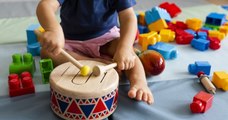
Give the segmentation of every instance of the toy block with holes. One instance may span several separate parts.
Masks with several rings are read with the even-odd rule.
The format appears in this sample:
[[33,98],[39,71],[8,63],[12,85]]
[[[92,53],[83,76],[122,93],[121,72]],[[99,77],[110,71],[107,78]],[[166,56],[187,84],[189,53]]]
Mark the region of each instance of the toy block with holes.
[[10,74],[14,73],[16,74],[20,74],[25,71],[31,72],[29,73],[33,75],[35,71],[36,67],[35,66],[35,61],[31,53],[25,53],[25,55],[24,53],[22,57],[22,54],[13,54],[12,57],[12,62],[9,66],[9,72]]
[[177,16],[177,15],[181,13],[181,11],[180,7],[179,7],[174,3],[164,2],[160,4],[159,7],[167,10],[167,11],[170,15],[172,18]]
[[41,48],[39,41],[38,43],[37,37],[34,32],[34,30],[38,29],[41,30],[41,28],[39,24],[32,24],[26,29],[27,39],[27,52],[30,53],[34,56],[39,56],[40,54],[40,48],[41,50],[40,46]]
[[201,91],[197,93],[194,97],[191,104],[190,105],[190,109],[192,113],[204,113],[209,110],[212,106],[214,96],[211,94],[207,93],[203,91]]
[[187,18],[186,23],[189,29],[191,29],[195,31],[199,30],[202,26],[202,20],[201,20],[197,18],[190,18],[192,19],[188,19]]
[[220,45],[221,41],[217,38],[213,37],[208,37],[209,42],[210,40],[209,48],[213,50],[216,50],[220,48],[221,47],[221,43]]
[[176,32],[176,36],[175,40],[176,38],[176,43],[179,44],[190,44],[194,37],[192,34],[190,34],[183,30],[179,29],[177,29]]
[[153,7],[152,9],[145,12],[145,20],[147,24],[148,25],[157,21],[161,19],[165,20],[163,21],[169,21],[167,22],[171,21],[171,18],[168,12],[164,9],[156,6],[157,7]]
[[217,13],[213,13],[215,12],[211,13],[206,17],[206,19],[205,24],[219,26],[223,25],[226,21],[226,15],[225,14]]
[[208,49],[209,47],[209,43],[211,43],[207,40],[203,39],[198,39],[194,38],[191,42],[191,46],[196,49],[202,51],[204,51]]
[[49,83],[49,78],[51,71],[52,73],[53,67],[53,63],[51,59],[41,59],[39,63],[40,65],[40,71],[42,75],[42,82],[45,84]]
[[208,36],[211,37],[215,37],[219,39],[219,40],[223,40],[225,38],[225,34],[220,32],[216,30],[209,30]]
[[219,29],[220,32],[225,34],[225,36],[228,35],[228,26],[221,26]]
[[35,89],[32,78],[30,73],[25,71],[20,74],[20,78],[18,74],[10,74],[8,77],[9,94],[10,97],[19,96],[27,94],[30,94],[35,93]]
[[164,19],[160,19],[152,23],[148,24],[148,29],[151,31],[157,31],[157,32],[163,29],[169,28],[168,27],[168,26],[165,20]]
[[159,33],[159,34],[161,37],[161,42],[170,42],[174,41],[175,37],[175,32],[171,31],[173,30],[166,29],[162,29]]
[[154,50],[160,53],[164,58],[164,59],[168,60],[169,59],[173,59],[177,58],[177,52],[176,47],[170,44],[165,43],[161,42],[158,42],[154,45],[152,45],[148,46],[148,50]]
[[212,78],[212,82],[216,87],[221,89],[225,91],[228,91],[228,74],[224,71],[215,71],[213,74]]
[[151,32],[143,34],[140,34],[139,37],[139,46],[140,44],[142,48],[142,52],[143,51],[147,50],[149,45],[153,45],[160,41],[161,39],[160,35],[158,34],[156,33],[158,32],[152,31]]
[[188,66],[188,70],[190,74],[192,74],[196,75],[201,71],[203,71],[205,74],[210,75],[211,66],[209,62],[207,61],[195,61],[195,63],[193,64],[189,64]]

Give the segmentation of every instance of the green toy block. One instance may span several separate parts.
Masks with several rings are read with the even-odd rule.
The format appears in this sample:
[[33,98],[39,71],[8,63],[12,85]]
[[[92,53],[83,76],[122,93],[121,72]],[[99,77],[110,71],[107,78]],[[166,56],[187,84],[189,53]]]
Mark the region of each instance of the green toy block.
[[204,24],[204,27],[206,27],[210,28],[214,30],[219,30],[219,27],[221,26],[212,25],[208,24]]
[[49,78],[51,71],[52,73],[53,68],[53,64],[51,59],[43,59],[41,60],[40,61],[40,69],[42,76],[42,82],[45,84],[49,83]]
[[12,57],[12,62],[9,66],[9,72],[10,74],[14,73],[16,74],[20,74],[25,71],[31,72],[29,73],[33,76],[34,73],[36,68],[35,67],[35,61],[32,55],[33,54],[28,53],[24,53],[26,54],[23,54],[23,58],[21,54],[13,54]]

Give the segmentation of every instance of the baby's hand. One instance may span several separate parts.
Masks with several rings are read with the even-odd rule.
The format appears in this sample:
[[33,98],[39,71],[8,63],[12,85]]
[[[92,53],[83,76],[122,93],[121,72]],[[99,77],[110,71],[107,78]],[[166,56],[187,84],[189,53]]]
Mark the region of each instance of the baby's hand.
[[62,47],[63,49],[64,45],[64,36],[62,30],[46,30],[44,31],[46,32],[42,33],[37,30],[35,30],[35,32],[37,36],[38,40],[40,43],[43,49],[44,49],[52,54],[56,55],[60,54],[61,50]]
[[135,63],[135,60],[136,56],[133,50],[133,48],[122,48],[120,49],[119,49],[116,51],[113,59],[115,60],[113,61],[116,61],[118,66],[117,66],[119,70],[128,70],[134,67]]

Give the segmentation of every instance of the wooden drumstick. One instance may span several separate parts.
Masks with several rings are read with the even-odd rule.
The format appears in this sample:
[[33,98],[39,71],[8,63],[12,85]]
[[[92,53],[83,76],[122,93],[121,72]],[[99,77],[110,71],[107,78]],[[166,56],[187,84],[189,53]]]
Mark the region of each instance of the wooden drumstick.
[[66,50],[61,49],[61,54],[65,56],[70,62],[78,68],[79,68],[82,76],[87,76],[90,72],[90,67],[86,65],[83,65],[69,54],[65,51]]
[[199,72],[198,75],[200,81],[205,88],[209,93],[215,94],[216,92],[216,88],[209,79],[208,76],[205,75],[204,72]]
[[117,66],[117,63],[112,63],[110,64],[105,66],[97,65],[93,68],[93,74],[96,76],[98,76],[113,68]]

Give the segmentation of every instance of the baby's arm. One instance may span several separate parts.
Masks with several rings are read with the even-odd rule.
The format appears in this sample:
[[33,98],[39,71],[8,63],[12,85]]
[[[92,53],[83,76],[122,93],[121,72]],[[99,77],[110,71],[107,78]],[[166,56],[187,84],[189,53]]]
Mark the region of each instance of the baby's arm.
[[62,29],[57,19],[56,18],[55,14],[58,9],[60,5],[58,1],[56,0],[41,0],[39,4],[38,3],[37,11],[36,11],[38,19],[41,25],[45,30],[45,32],[41,35],[43,36],[39,36],[39,40],[42,46],[42,48],[55,55],[58,55],[63,47],[64,47],[64,37]]
[[123,70],[128,70],[134,67],[135,61],[135,57],[136,57],[134,53],[133,46],[137,30],[137,21],[136,16],[132,7],[127,9],[126,9],[119,12],[120,30],[120,37],[116,52],[114,56],[114,60],[116,61],[118,65],[118,69]]

